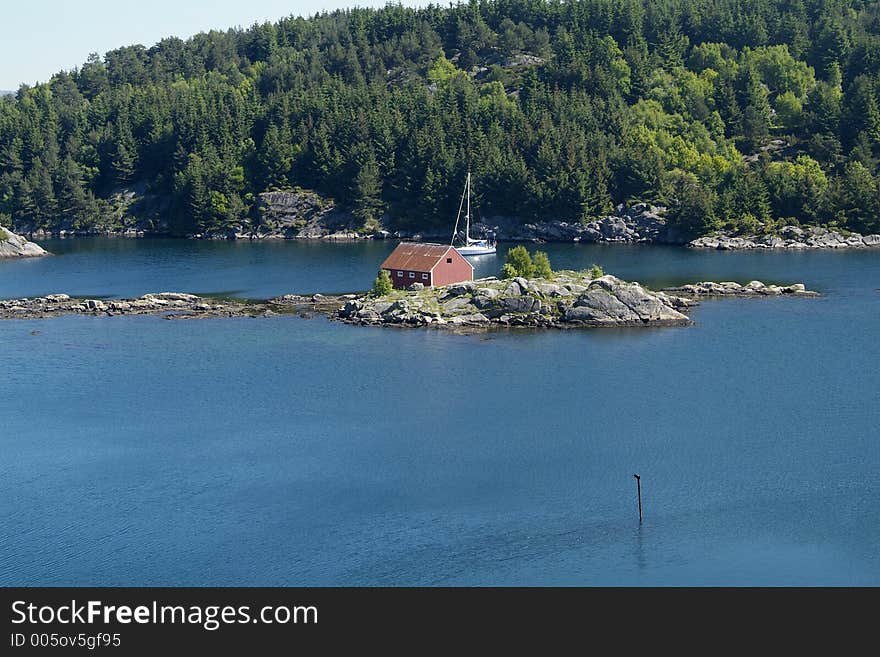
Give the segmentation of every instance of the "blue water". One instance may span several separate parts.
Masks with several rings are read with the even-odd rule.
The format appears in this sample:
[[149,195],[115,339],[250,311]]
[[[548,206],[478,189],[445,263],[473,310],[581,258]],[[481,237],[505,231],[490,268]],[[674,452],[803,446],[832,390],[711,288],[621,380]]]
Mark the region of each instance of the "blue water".
[[[657,248],[545,245],[556,268],[601,263],[608,272],[653,285],[706,279],[800,281],[824,293],[820,299],[707,300],[692,314],[697,324],[688,328],[496,333],[464,336],[433,331],[366,328],[295,317],[169,321],[154,317],[70,317],[30,321],[0,321],[0,585],[347,585],[462,584],[711,585],[880,585],[880,430],[880,252],[726,253]],[[391,244],[254,244],[118,240],[47,242],[54,258],[0,263],[0,298],[49,293],[125,296],[167,290],[263,297],[294,291],[343,291],[366,288]],[[638,524],[634,472],[641,473],[645,520]],[[478,274],[497,270],[498,258],[481,263]]]

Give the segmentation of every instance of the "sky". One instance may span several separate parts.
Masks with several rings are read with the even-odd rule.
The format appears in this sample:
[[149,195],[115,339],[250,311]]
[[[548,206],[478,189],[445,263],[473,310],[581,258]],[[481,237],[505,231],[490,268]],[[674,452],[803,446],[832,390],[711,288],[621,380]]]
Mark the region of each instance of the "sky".
[[[140,43],[148,47],[167,36],[186,38],[200,32],[239,26],[246,27],[256,22],[275,21],[284,16],[297,15],[307,16],[321,11],[354,6],[384,7],[386,0],[3,0],[0,9],[0,90],[16,90],[21,83],[32,84],[45,81],[55,72],[80,66],[91,52],[104,53],[120,46]],[[401,5],[416,6],[428,4],[427,0],[401,0]]]

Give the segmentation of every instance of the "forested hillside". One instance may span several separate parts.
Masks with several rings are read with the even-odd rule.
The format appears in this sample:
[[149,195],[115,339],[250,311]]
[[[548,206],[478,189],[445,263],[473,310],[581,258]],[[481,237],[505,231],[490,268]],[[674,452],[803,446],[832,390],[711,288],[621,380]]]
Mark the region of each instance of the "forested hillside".
[[830,224],[860,232],[880,232],[880,107],[880,6],[866,0],[482,0],[453,7],[358,9],[196,36],[186,41],[170,37],[151,47],[136,45],[93,56],[79,68],[0,100],[0,222],[23,230],[115,226],[108,199],[117,190],[133,187],[165,200],[168,228],[175,234],[220,232],[258,220],[257,193],[302,186],[333,198],[369,228],[384,216],[388,225],[414,228],[451,223],[469,166],[483,216],[584,220],[605,214],[621,201],[661,201],[670,206],[670,219],[690,236],[717,228],[772,231],[779,221]]

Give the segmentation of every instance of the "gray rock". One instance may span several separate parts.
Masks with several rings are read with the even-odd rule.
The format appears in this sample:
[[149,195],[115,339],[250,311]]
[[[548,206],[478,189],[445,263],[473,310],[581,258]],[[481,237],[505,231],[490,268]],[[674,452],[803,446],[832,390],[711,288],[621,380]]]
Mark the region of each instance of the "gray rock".
[[476,287],[475,283],[469,281],[450,285],[447,289],[444,295],[446,297],[454,297],[472,293]]
[[144,295],[142,298],[146,300],[178,301],[193,302],[198,301],[199,297],[195,295],[182,293],[168,292],[161,293],[153,293]]
[[649,294],[640,285],[624,285],[613,291],[616,298],[638,315],[639,319],[646,322],[650,321],[659,322],[684,320],[688,319],[678,311],[663,302],[662,298]]
[[541,304],[539,300],[533,297],[527,295],[523,295],[518,297],[511,297],[502,299],[501,304],[504,309],[508,312],[525,313],[539,310]]
[[356,315],[358,319],[367,322],[378,322],[381,316],[373,310],[369,308],[365,308],[358,311]]
[[611,275],[607,275],[591,280],[587,289],[592,289],[598,287],[609,291],[621,285],[623,281]]
[[[585,308],[590,310],[590,321],[600,321],[604,323],[618,323],[635,322],[640,320],[638,314],[614,295],[601,289],[591,289],[581,295],[575,303],[574,308]],[[565,314],[566,321],[577,321],[576,318],[585,316],[586,311],[579,311],[575,316],[570,313]]]
[[366,308],[378,315],[384,314],[391,308],[393,304],[392,302],[378,301],[372,304]]
[[572,293],[570,289],[561,285],[546,283],[537,283],[536,285],[539,292],[545,296],[558,297],[570,296]]
[[512,280],[519,286],[522,294],[526,294],[535,290],[534,284],[530,281],[521,277],[517,277]]
[[522,289],[516,281],[511,281],[507,286],[503,292],[504,296],[518,296],[523,293]]
[[479,294],[473,298],[473,305],[477,308],[481,310],[485,310],[494,307],[496,304],[494,298],[485,295]]
[[391,303],[385,310],[379,311],[374,305],[374,309],[382,315],[395,314],[399,315],[408,313],[409,309],[409,305],[406,300],[401,299]]
[[441,304],[444,313],[451,314],[455,314],[465,312],[473,312],[475,309],[471,302],[470,297],[455,297]]
[[703,248],[718,249],[720,242],[716,237],[705,236],[694,240],[689,243],[689,246],[695,248]]
[[474,313],[470,314],[453,316],[447,319],[447,323],[454,325],[482,325],[488,323],[490,320],[484,315],[480,313]]
[[0,258],[25,257],[35,257],[48,255],[48,253],[41,247],[33,243],[5,228],[0,225]]

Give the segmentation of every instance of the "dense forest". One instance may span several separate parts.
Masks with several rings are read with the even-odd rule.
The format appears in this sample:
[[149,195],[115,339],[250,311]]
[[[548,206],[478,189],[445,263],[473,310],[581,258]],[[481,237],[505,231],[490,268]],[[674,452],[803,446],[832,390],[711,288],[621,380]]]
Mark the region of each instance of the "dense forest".
[[173,234],[216,233],[257,221],[259,192],[302,187],[330,196],[369,229],[380,219],[402,228],[450,223],[469,167],[482,214],[582,221],[608,213],[619,203],[643,200],[668,204],[670,221],[690,236],[716,229],[770,232],[782,222],[831,225],[860,232],[880,232],[880,3],[865,0],[474,0],[449,7],[355,9],[196,35],[187,41],[170,37],[150,47],[134,45],[91,57],[79,68],[0,100],[0,223],[27,230],[112,226],[111,194],[135,186],[167,200],[167,225]]

